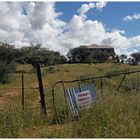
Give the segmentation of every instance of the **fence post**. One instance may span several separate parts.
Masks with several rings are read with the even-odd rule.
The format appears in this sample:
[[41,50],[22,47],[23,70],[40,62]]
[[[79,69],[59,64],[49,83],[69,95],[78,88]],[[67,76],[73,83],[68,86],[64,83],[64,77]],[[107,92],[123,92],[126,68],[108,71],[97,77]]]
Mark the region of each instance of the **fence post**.
[[42,79],[40,66],[37,62],[35,65],[37,73],[38,81],[39,88],[40,96],[41,102],[40,100],[41,104],[42,111],[46,116],[47,114],[46,110],[45,97],[43,87]]
[[55,102],[55,98],[54,91],[55,93],[54,84],[52,87],[52,95],[53,101],[52,99],[53,104],[54,112],[56,118],[56,122],[59,124],[61,122],[59,117],[58,112],[56,108]]
[[24,110],[24,76],[22,72],[22,110]]
[[68,106],[66,97],[65,90],[66,92],[65,88],[64,79],[62,82],[64,94],[65,100],[66,110],[68,116]]

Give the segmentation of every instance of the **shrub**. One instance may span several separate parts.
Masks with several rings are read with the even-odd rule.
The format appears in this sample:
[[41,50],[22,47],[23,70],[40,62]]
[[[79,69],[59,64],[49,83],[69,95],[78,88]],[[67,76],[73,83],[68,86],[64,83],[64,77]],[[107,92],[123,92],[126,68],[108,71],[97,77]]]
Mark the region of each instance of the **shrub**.
[[0,83],[4,84],[8,82],[9,82],[9,78],[11,73],[15,71],[16,67],[16,64],[13,62],[12,62],[8,64],[6,62],[2,62],[1,60],[0,65]]
[[53,73],[57,71],[61,71],[59,69],[53,66],[49,66],[51,67],[48,67],[48,71],[49,73]]
[[16,50],[14,46],[15,45],[11,45],[6,42],[0,42],[0,83],[4,83],[8,82],[9,78],[9,74],[15,71],[16,66],[14,62],[14,61],[17,56],[16,57],[17,53]]

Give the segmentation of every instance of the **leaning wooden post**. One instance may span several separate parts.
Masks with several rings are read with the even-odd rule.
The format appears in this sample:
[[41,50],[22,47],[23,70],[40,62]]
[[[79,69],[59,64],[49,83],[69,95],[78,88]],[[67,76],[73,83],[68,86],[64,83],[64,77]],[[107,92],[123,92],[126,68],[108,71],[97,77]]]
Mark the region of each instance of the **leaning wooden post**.
[[24,76],[22,72],[22,110],[24,110]]
[[41,102],[40,100],[41,103],[41,107],[42,111],[46,116],[47,114],[46,110],[45,97],[43,87],[42,78],[41,73],[40,66],[37,62],[35,65],[38,79],[38,83],[39,87],[40,96]]

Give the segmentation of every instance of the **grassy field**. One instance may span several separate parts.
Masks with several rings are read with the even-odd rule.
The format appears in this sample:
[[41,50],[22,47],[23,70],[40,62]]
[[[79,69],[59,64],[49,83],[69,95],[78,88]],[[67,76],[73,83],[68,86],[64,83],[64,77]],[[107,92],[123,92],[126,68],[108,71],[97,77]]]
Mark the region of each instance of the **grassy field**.
[[[77,78],[90,77],[111,74],[118,72],[136,70],[140,70],[140,66],[130,66],[126,64],[94,64],[90,65],[86,64],[75,64],[71,65],[68,64],[64,65],[58,65],[51,67],[42,67],[42,75],[46,101],[47,107],[47,117],[42,114],[40,110],[39,93],[37,89],[29,89],[31,88],[35,88],[38,86],[37,82],[37,78],[31,65],[18,65],[15,75],[11,76],[10,82],[4,85],[0,84],[0,138],[67,138],[95,138],[99,137],[103,138],[110,137],[131,137],[135,138],[140,137],[140,79],[138,74],[134,74],[126,76],[126,78],[116,96],[114,96],[116,90],[123,76],[119,76],[111,79],[112,78],[103,79],[103,97],[100,96],[100,80],[95,80],[94,82],[96,86],[96,90],[98,98],[97,102],[89,109],[81,112],[81,117],[79,121],[73,121],[69,115],[66,119],[65,112],[65,108],[63,92],[62,85],[58,85],[55,90],[56,96],[56,104],[62,123],[60,124],[56,124],[53,109],[51,90],[52,85],[57,81],[62,80],[72,80]],[[24,73],[25,83],[25,109],[26,110],[22,111],[21,100],[21,75],[22,71]],[[77,86],[77,83],[73,84],[67,84],[66,87]]]

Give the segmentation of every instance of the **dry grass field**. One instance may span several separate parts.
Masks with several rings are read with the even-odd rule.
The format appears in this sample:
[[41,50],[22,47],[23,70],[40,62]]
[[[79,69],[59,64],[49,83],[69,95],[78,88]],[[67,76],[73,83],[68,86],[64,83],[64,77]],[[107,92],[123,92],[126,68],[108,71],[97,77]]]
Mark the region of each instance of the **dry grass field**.
[[[99,98],[95,104],[89,109],[81,112],[81,117],[79,121],[73,121],[70,116],[67,119],[64,112],[65,108],[62,85],[58,85],[55,90],[56,92],[56,103],[57,107],[62,123],[57,125],[54,121],[54,117],[52,101],[51,90],[52,85],[57,81],[62,80],[72,80],[78,77],[82,78],[85,77],[91,77],[129,71],[134,70],[140,70],[140,66],[130,66],[126,64],[111,64],[107,63],[105,64],[71,64],[59,65],[48,67],[42,67],[42,74],[45,96],[46,103],[47,107],[47,117],[42,114],[40,110],[39,95],[39,91],[36,89],[31,89],[38,87],[37,79],[36,75],[31,65],[19,65],[15,73],[11,77],[10,82],[6,84],[0,84],[0,138],[95,138],[99,137],[102,138],[111,137],[135,138],[140,137],[140,79],[138,73],[128,75],[125,79],[121,86],[120,90],[117,92],[117,96],[114,96],[116,90],[123,76],[119,76],[114,78],[108,78],[103,80],[103,97],[100,96],[100,82],[97,80],[94,81],[96,86],[96,93]],[[25,108],[23,112],[21,102],[21,75],[22,71],[24,73],[25,85]],[[69,84],[65,86],[67,87],[76,86],[73,84]]]

